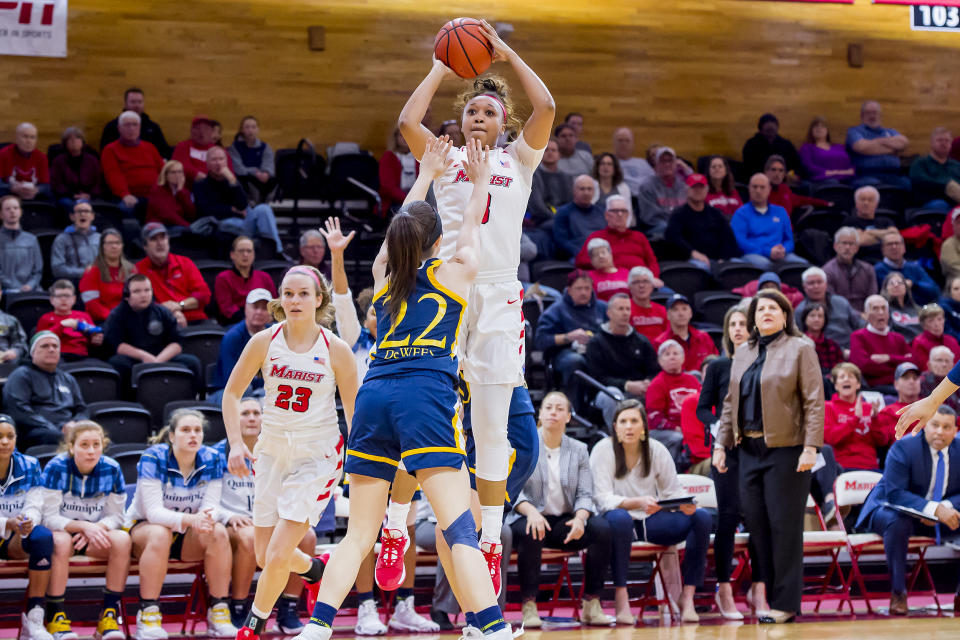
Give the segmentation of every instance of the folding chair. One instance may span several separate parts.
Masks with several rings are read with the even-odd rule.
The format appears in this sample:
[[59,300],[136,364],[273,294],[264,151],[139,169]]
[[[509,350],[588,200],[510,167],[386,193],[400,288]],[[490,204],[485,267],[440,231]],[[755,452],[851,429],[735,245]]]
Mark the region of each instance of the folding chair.
[[[849,583],[844,577],[839,561],[839,552],[847,547],[846,532],[827,530],[826,523],[820,510],[809,494],[806,507],[814,511],[820,527],[820,531],[803,531],[803,558],[822,557],[829,561],[828,567],[825,573],[820,575],[810,575],[805,570],[804,585],[812,585],[812,589],[806,586],[801,600],[817,602],[814,611],[818,613],[823,600],[834,600],[839,590],[840,598],[837,613],[841,612],[844,604],[848,604],[852,615],[854,612],[849,590]],[[839,585],[833,585],[834,576],[839,581]]]

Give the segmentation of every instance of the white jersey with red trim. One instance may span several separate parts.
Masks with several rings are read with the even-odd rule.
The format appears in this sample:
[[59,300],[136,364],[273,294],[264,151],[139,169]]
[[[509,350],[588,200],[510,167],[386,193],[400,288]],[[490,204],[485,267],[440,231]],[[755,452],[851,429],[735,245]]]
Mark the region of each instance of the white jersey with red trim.
[[261,372],[264,380],[265,400],[262,422],[263,434],[287,432],[310,432],[320,439],[340,437],[335,400],[336,382],[330,359],[328,331],[321,327],[317,341],[307,353],[296,353],[289,348],[284,338],[283,323],[271,329],[272,336]]
[[[480,226],[479,268],[476,282],[502,282],[515,280],[520,261],[520,242],[523,222],[531,190],[533,175],[543,155],[543,150],[534,150],[526,143],[521,132],[520,137],[505,148],[490,149],[491,176],[487,207]],[[439,257],[446,262],[454,255],[465,209],[473,188],[461,163],[466,156],[465,146],[448,152],[455,162],[432,183],[443,228],[443,237]]]

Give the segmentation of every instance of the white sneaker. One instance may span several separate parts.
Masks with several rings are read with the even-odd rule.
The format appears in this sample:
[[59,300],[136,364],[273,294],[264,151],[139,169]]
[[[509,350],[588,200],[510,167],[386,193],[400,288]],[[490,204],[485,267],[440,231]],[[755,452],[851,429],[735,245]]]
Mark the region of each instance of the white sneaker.
[[414,600],[414,596],[409,596],[404,599],[397,599],[394,612],[388,623],[388,627],[394,629],[401,631],[414,632],[437,632],[440,630],[438,624],[429,619],[423,617],[415,611]]
[[357,622],[354,630],[357,635],[364,635],[369,636],[385,634],[388,629],[382,622],[375,602],[372,598],[361,603],[358,609],[357,618]]
[[483,638],[483,634],[478,628],[468,625],[463,627],[461,631],[461,635],[459,640],[477,640]]
[[484,640],[512,640],[519,635],[522,635],[523,629],[521,625],[519,634],[515,634],[510,624],[507,624],[505,628],[490,634],[486,634],[483,636]]
[[162,628],[162,616],[157,605],[139,609],[136,616],[136,628],[134,634],[135,640],[167,640],[169,634]]
[[332,633],[332,629],[311,622],[307,624],[301,632],[291,640],[330,640]]
[[44,623],[44,611],[43,607],[37,606],[26,613],[22,614],[22,623],[20,632],[18,638],[20,640],[53,640],[52,636],[46,629]]
[[226,638],[236,638],[238,630],[232,623],[229,606],[226,602],[221,602],[208,609],[207,618],[207,635],[211,637]]

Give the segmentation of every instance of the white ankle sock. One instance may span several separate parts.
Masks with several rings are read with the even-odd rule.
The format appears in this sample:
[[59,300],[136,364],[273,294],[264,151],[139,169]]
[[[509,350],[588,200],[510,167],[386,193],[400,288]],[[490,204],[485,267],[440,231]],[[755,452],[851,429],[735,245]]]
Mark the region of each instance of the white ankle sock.
[[406,523],[411,504],[410,502],[404,503],[400,503],[390,500],[387,511],[387,521],[386,528],[391,529],[397,529],[405,532],[407,528]]
[[503,505],[498,506],[481,506],[481,525],[482,529],[481,536],[481,542],[488,542],[496,544],[501,544],[501,531],[504,509]]

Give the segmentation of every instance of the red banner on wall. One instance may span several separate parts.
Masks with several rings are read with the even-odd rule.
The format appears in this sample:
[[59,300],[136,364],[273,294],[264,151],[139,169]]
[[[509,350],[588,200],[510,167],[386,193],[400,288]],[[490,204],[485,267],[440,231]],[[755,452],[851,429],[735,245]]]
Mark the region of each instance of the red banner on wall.
[[880,4],[916,5],[938,6],[955,7],[960,7],[960,0],[873,0],[873,3]]

